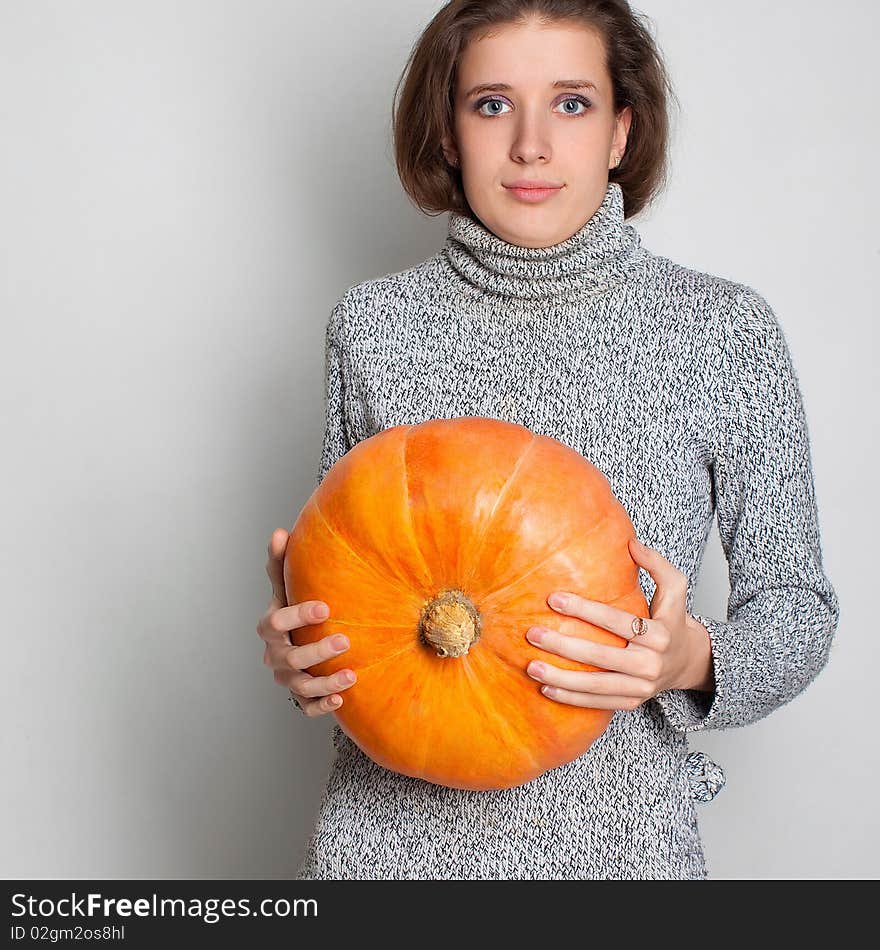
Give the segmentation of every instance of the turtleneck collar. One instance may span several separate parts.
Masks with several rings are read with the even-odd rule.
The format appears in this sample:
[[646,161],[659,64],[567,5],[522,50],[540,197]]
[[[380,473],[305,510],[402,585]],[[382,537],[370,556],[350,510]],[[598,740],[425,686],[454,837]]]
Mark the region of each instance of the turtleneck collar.
[[510,298],[534,299],[601,292],[625,280],[631,268],[645,254],[637,230],[624,222],[624,205],[622,187],[616,182],[609,182],[603,201],[589,220],[574,234],[563,242],[544,248],[521,247],[504,241],[487,228],[477,219],[454,212],[449,212],[448,237],[442,252],[448,262],[465,281],[487,292]]

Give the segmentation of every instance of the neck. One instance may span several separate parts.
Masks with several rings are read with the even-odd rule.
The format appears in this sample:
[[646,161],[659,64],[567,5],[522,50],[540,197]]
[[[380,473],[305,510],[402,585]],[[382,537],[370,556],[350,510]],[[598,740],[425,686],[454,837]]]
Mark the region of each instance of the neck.
[[599,293],[625,280],[632,268],[645,253],[636,230],[624,222],[624,205],[621,185],[611,181],[599,207],[577,232],[563,242],[544,248],[521,247],[503,240],[487,228],[477,218],[450,212],[447,240],[443,250],[446,260],[464,281],[485,292],[510,298],[533,299]]

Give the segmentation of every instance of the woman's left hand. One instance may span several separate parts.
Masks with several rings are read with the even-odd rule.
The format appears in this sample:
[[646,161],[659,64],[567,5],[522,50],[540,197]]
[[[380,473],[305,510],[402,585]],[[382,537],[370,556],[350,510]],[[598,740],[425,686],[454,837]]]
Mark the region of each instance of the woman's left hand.
[[529,641],[547,651],[597,667],[604,671],[574,671],[535,661],[527,666],[528,675],[545,684],[541,691],[555,701],[594,708],[631,710],[666,689],[697,689],[711,692],[714,688],[711,643],[706,628],[686,613],[687,577],[656,550],[643,545],[634,538],[629,541],[629,549],[635,562],[649,572],[656,585],[645,632],[639,635],[634,634],[632,613],[567,592],[552,592],[547,602],[557,612],[582,619],[628,640],[625,649],[565,635],[542,627],[531,627],[526,635]]

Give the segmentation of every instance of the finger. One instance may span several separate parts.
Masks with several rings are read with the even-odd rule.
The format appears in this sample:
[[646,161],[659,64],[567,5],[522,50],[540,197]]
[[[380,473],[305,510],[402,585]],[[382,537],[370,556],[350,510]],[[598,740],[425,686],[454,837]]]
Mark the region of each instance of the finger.
[[270,606],[264,614],[257,627],[257,632],[266,642],[283,644],[286,648],[290,648],[292,642],[288,636],[289,631],[311,624],[322,623],[328,619],[329,613],[322,615],[317,612],[317,608],[322,607],[329,611],[328,605],[321,601],[306,601],[286,607]]
[[[650,679],[659,675],[660,662],[658,653],[652,649],[642,649],[640,643],[624,644],[625,648],[597,643],[591,640],[569,636],[539,626],[530,628],[527,632],[527,640],[543,649],[604,670],[613,671]],[[639,641],[645,638],[639,637]]]
[[642,704],[643,700],[637,698],[620,696],[610,696],[566,690],[558,687],[544,686],[540,690],[547,698],[553,701],[576,706],[603,709],[633,710]]
[[636,563],[650,574],[655,581],[655,588],[650,607],[652,617],[664,619],[669,611],[669,619],[679,620],[679,613],[685,610],[688,587],[688,577],[655,549],[643,544],[635,538],[630,538],[628,544],[629,550]]
[[545,684],[569,690],[594,694],[643,699],[651,698],[654,694],[654,684],[647,680],[621,673],[600,671],[596,672],[572,671],[559,668],[550,664],[530,663],[527,669],[528,674],[534,679]]
[[277,670],[274,675],[276,682],[285,686],[299,696],[313,699],[343,691],[351,687],[357,680],[356,674],[350,669],[344,669],[326,676],[314,677],[304,671]]
[[313,643],[305,643],[301,646],[295,647],[284,645],[271,647],[270,665],[273,669],[289,674],[291,670],[307,670],[324,660],[328,660],[345,652],[351,645],[347,637],[340,633],[335,633],[331,636],[323,637]]
[[330,613],[330,609],[326,602],[319,600],[308,600],[290,606],[278,608],[270,619],[270,626],[275,630],[286,633],[311,624],[321,624],[328,620]]
[[333,695],[319,698],[320,699],[306,699],[298,697],[302,708],[303,714],[310,717],[314,717],[331,712],[339,708],[343,703],[343,699],[337,693]]
[[271,535],[268,548],[268,558],[266,566],[266,570],[272,585],[272,602],[282,607],[287,607],[287,602],[283,574],[283,562],[289,535],[284,529],[276,529]]
[[638,619],[638,615],[604,603],[587,599],[569,592],[555,592],[548,599],[548,604],[559,613],[579,618],[613,633],[632,642],[637,636],[640,645],[650,645],[659,650],[666,647],[660,645],[664,638],[660,633],[666,626],[655,618],[643,618],[647,624],[641,625],[645,632],[637,635],[638,624],[634,630],[634,621]]

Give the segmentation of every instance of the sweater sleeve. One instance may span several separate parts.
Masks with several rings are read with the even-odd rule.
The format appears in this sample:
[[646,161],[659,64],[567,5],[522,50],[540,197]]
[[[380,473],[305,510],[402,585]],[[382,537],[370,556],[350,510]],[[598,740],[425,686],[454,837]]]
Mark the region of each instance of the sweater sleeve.
[[334,305],[327,324],[325,334],[325,380],[324,384],[325,424],[319,467],[315,484],[320,485],[329,470],[351,447],[348,438],[345,417],[343,362],[343,350],[345,306],[343,298]]
[[839,617],[839,600],[823,569],[809,435],[798,378],[782,328],[766,300],[752,288],[741,285],[741,293],[731,312],[723,345],[716,389],[717,427],[711,475],[716,500],[719,535],[727,561],[730,587],[726,622],[694,614],[710,632],[715,691],[667,690],[656,697],[672,728],[684,732],[744,726],[762,718],[803,691],[826,664]]

